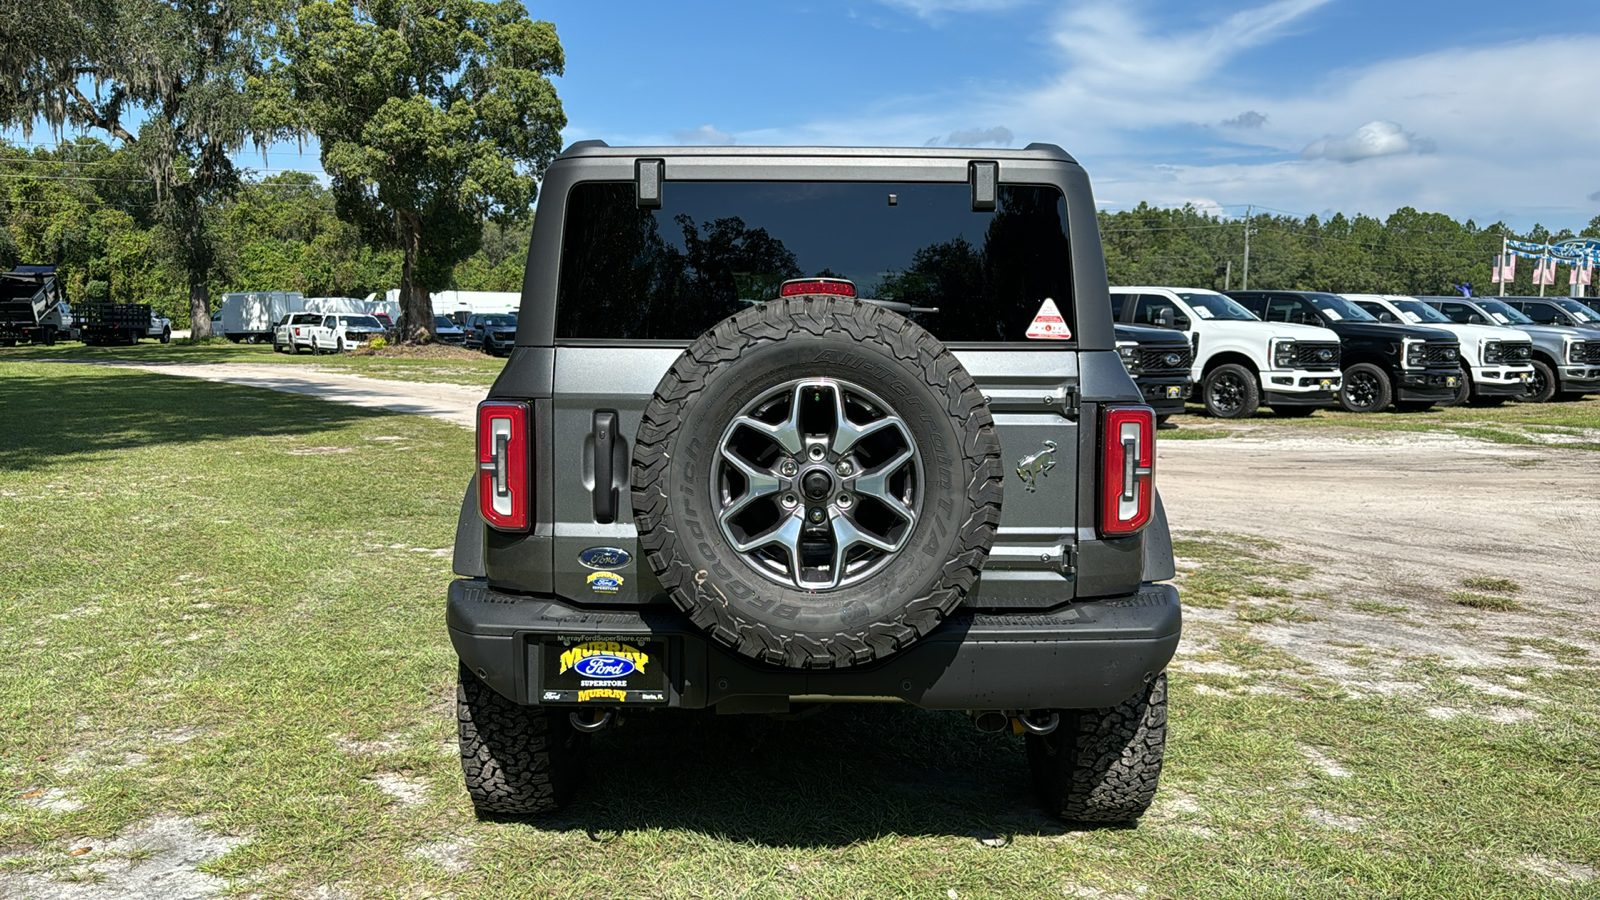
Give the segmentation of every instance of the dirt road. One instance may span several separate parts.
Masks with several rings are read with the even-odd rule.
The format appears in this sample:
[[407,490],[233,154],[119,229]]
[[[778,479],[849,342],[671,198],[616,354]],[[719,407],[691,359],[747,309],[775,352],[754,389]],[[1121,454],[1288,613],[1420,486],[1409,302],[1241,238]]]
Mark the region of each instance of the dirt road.
[[488,392],[485,388],[448,384],[383,380],[285,365],[228,363],[222,364],[148,364],[102,361],[82,364],[122,366],[161,374],[201,379],[315,396],[332,401],[354,405],[436,417],[467,428],[474,428],[476,406]]

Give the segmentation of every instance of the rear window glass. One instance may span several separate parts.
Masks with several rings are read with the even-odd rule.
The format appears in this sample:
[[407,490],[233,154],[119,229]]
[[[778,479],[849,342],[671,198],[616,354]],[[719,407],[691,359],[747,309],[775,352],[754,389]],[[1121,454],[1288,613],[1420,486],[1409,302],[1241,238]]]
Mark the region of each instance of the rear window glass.
[[1064,196],[1049,186],[999,186],[996,211],[973,212],[968,184],[887,183],[671,182],[664,185],[662,209],[637,209],[633,183],[581,183],[569,194],[559,282],[557,338],[690,341],[727,316],[777,297],[782,281],[802,277],[843,277],[855,283],[859,298],[883,301],[946,342],[1020,342],[1048,297],[1070,325],[1074,322]]

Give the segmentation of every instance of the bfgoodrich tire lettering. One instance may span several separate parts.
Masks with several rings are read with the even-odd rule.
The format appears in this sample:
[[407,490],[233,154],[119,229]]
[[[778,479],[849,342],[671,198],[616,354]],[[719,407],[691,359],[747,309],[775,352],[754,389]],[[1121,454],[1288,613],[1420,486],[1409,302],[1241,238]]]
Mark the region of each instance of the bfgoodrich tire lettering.
[[1061,712],[1061,725],[1048,736],[1029,735],[1026,740],[1031,773],[1039,799],[1048,811],[1068,821],[1109,824],[1134,822],[1147,810],[1155,795],[1163,763],[1167,729],[1166,674],[1155,678],[1144,690],[1113,708]]
[[465,784],[478,812],[499,815],[525,815],[552,811],[569,802],[581,772],[579,762],[588,737],[572,728],[567,709],[524,708],[494,691],[462,664],[458,670],[457,704],[459,746]]
[[[904,648],[938,625],[978,579],[999,522],[1004,474],[999,443],[986,402],[963,367],[934,337],[902,316],[858,301],[789,298],[764,304],[724,320],[695,341],[665,374],[643,416],[633,454],[632,504],[645,558],[679,607],[716,640],[751,658],[789,667],[834,668],[871,661]],[[922,508],[898,554],[861,579],[834,588],[811,590],[776,583],[732,547],[720,522],[710,487],[725,430],[747,404],[789,381],[830,378],[860,386],[889,402],[920,452]]]

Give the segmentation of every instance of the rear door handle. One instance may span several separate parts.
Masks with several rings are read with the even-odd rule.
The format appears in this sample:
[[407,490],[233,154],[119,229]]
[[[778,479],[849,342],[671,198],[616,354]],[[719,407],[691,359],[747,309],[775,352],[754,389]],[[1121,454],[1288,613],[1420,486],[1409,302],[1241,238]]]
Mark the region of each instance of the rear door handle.
[[613,455],[616,436],[617,413],[609,411],[598,411],[593,414],[594,473],[593,510],[595,521],[601,524],[609,524],[615,521],[617,513],[617,494],[614,482]]

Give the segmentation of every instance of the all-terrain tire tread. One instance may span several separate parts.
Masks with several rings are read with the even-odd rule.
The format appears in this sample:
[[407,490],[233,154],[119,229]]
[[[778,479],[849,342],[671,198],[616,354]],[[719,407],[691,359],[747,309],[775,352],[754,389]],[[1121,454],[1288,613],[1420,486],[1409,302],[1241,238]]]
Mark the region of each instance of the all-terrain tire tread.
[[1028,753],[1035,785],[1042,801],[1051,812],[1070,822],[1109,824],[1134,822],[1147,810],[1156,792],[1164,757],[1167,728],[1167,679],[1164,672],[1142,691],[1115,707],[1062,713],[1062,721],[1056,732],[1044,737],[1028,736]]
[[463,665],[459,667],[457,690],[458,738],[465,784],[475,807],[481,813],[500,815],[527,815],[555,811],[566,801],[577,777],[575,752],[587,736],[572,730],[564,710],[523,707],[500,695]]

